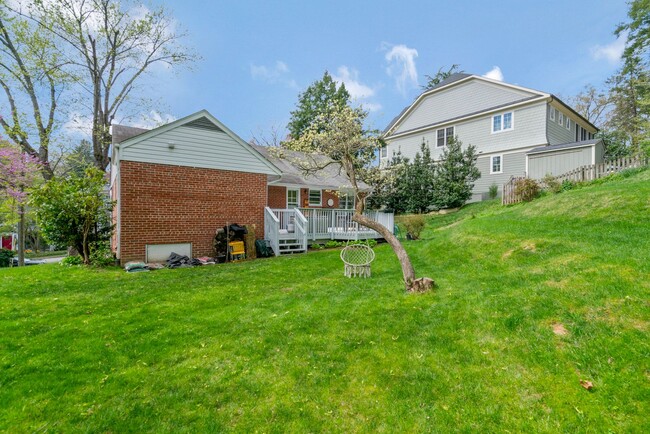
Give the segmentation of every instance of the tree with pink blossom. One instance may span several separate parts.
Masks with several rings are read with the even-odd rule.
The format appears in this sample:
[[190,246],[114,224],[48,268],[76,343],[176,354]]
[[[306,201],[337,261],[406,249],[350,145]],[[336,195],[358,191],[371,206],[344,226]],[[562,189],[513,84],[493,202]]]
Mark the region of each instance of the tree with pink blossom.
[[18,256],[19,266],[24,265],[25,238],[25,214],[29,189],[33,186],[39,175],[39,171],[41,167],[39,160],[36,156],[27,154],[16,148],[7,146],[5,147],[0,147],[0,193],[4,194],[12,202],[14,209],[19,213],[18,236]]

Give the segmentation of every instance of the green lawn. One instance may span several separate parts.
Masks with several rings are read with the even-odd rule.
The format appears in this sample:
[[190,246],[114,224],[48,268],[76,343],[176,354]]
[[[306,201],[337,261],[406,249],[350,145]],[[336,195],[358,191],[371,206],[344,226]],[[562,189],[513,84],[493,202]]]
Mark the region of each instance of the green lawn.
[[[636,176],[545,197],[532,203],[503,208],[495,202],[472,205],[451,216],[432,217],[421,241],[405,242],[418,274],[435,278],[438,288],[429,294],[404,294],[399,266],[387,244],[378,246],[371,280],[345,279],[337,250],[209,267],[128,274],[118,270],[99,270],[48,265],[0,271],[0,431],[15,432],[224,432],[449,432],[650,432],[650,170]],[[579,380],[592,381],[593,391],[584,390]]]

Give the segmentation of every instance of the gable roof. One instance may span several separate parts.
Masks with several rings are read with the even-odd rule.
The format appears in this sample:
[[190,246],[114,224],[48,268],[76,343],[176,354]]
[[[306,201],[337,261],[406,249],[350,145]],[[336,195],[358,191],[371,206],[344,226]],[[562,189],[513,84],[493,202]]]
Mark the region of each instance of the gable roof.
[[[495,80],[474,74],[460,73],[455,73],[435,86],[422,92],[421,94],[417,96],[413,102],[402,110],[399,115],[394,118],[383,131],[383,136],[388,136],[395,127],[427,97],[440,91],[460,84],[472,80],[478,80],[508,88],[533,94],[533,97],[526,97],[521,100],[505,105],[501,108],[521,103],[524,100],[534,100],[538,98],[547,98],[551,96],[550,94],[532,89]],[[492,108],[470,114],[474,115],[494,109]]]
[[282,171],[261,154],[251,145],[243,140],[207,111],[204,109],[190,115],[156,128],[149,130],[138,128],[115,125],[113,129],[113,135],[117,132],[117,136],[121,141],[118,143],[114,137],[113,142],[119,149],[123,149],[165,133],[181,126],[188,126],[201,129],[216,131],[225,134],[233,140],[253,157],[258,160],[274,174],[280,175]]
[[[302,170],[295,164],[291,161],[300,161],[306,158],[304,153],[290,150],[282,149],[282,154],[284,158],[273,154],[271,147],[257,145],[253,145],[256,149],[276,166],[280,169],[282,173],[280,179],[274,180],[273,184],[288,184],[300,186],[312,186],[325,189],[338,190],[342,188],[351,188],[350,181],[341,169],[340,165],[332,164],[320,170],[313,174],[304,174]],[[331,159],[323,155],[316,155],[316,160],[325,162]],[[370,190],[369,186],[362,182],[358,183],[360,190]]]

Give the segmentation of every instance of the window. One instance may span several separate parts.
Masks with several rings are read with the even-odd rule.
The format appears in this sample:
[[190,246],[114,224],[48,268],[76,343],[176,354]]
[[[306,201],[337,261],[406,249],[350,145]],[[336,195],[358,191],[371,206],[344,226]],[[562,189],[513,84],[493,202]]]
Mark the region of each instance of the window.
[[387,146],[385,145],[381,147],[381,155],[380,153],[381,158],[383,158],[387,157]]
[[570,131],[571,129],[571,121],[567,116],[566,121],[566,129]]
[[287,208],[292,209],[290,208],[295,208],[299,206],[299,202],[298,197],[299,193],[297,189],[287,189]]
[[556,109],[554,107],[550,107],[550,120],[555,121],[555,115]]
[[581,135],[580,140],[582,141],[587,140],[587,131],[583,128],[581,126]]
[[449,142],[450,138],[454,136],[454,127],[452,126],[453,127],[448,127],[445,129],[438,129],[436,133],[437,135],[437,147],[441,147],[447,145]]
[[339,209],[354,209],[354,195],[351,193],[342,193],[339,197]]
[[576,122],[575,131],[575,140],[576,142],[579,141],[579,133],[580,127]]
[[314,190],[310,189],[309,192],[309,202],[308,202],[310,206],[321,206],[322,202],[321,201],[322,194],[321,196],[321,190]]
[[514,129],[513,128],[513,111],[493,116],[492,121],[492,133],[510,130]]
[[490,163],[490,172],[491,174],[495,174],[502,173],[502,156],[500,155],[494,155],[496,156],[491,156]]
[[560,126],[561,124],[561,127],[564,123],[564,118],[563,113],[559,112],[558,115],[558,122]]

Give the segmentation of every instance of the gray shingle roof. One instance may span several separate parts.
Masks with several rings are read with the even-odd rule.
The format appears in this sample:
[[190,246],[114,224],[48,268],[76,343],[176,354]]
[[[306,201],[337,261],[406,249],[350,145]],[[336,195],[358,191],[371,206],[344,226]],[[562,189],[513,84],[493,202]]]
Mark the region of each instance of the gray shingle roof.
[[[284,184],[289,184],[303,186],[311,186],[325,189],[338,190],[342,188],[351,188],[350,182],[338,163],[334,164],[328,166],[314,174],[305,175],[296,164],[291,162],[305,161],[305,154],[297,151],[283,150],[281,152],[282,158],[274,154],[269,147],[257,145],[253,145],[255,149],[259,152],[272,163],[281,170],[282,174],[280,179],[276,182]],[[359,182],[359,187],[363,190],[368,190],[369,186],[365,183]],[[324,156],[316,156],[317,161],[328,161],[329,159]]]
[[559,150],[584,147],[591,146],[601,141],[603,139],[596,138],[594,139],[586,140],[582,141],[565,143],[561,144],[551,145],[538,147],[531,150],[526,153],[528,154],[532,154],[549,152]]
[[112,140],[112,144],[118,144],[126,140],[149,131],[149,129],[140,128],[121,125],[112,125],[111,128]]

